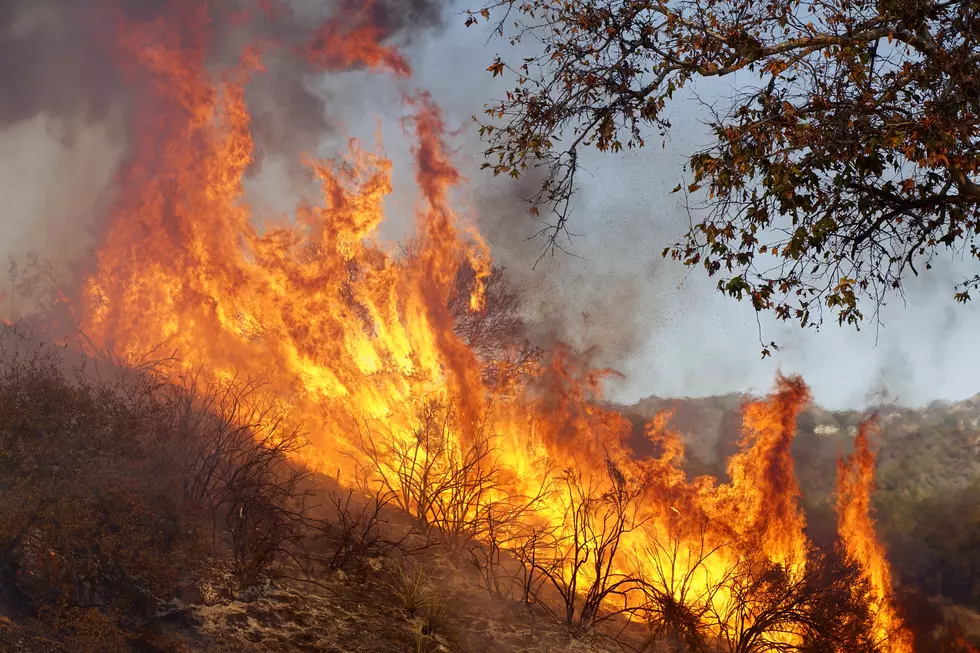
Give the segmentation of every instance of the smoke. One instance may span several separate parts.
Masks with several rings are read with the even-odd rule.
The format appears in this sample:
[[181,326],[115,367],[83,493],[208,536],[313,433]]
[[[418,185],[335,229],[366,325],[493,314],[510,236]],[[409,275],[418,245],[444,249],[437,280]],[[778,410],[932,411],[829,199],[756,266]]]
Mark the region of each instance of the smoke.
[[391,45],[407,46],[430,31],[443,28],[445,5],[437,0],[235,0],[207,3],[194,0],[6,0],[0,3],[0,76],[5,90],[0,97],[0,196],[5,208],[0,234],[9,254],[21,258],[30,250],[68,267],[85,262],[94,246],[107,208],[114,195],[114,175],[128,155],[132,105],[140,86],[126,79],[116,47],[120,19],[131,22],[167,21],[181,33],[190,33],[202,10],[207,12],[208,38],[205,58],[215,69],[236,65],[245,45],[258,43],[262,49],[264,72],[256,73],[246,90],[255,145],[254,161],[247,184],[248,199],[277,213],[293,208],[293,200],[312,192],[302,158],[339,133],[345,117],[335,112],[346,108],[303,52],[315,41],[317,28],[328,18],[341,28],[369,25]]
[[656,261],[643,260],[632,251],[617,258],[615,250],[621,248],[618,239],[624,235],[611,224],[598,235],[560,237],[559,242],[566,251],[547,251],[545,237],[537,232],[546,225],[529,215],[527,199],[538,189],[541,179],[533,172],[517,181],[503,184],[480,177],[472,193],[481,233],[491,245],[496,263],[505,267],[509,280],[520,289],[531,337],[539,345],[547,347],[559,342],[570,346],[592,366],[620,369],[626,360],[637,353],[651,324],[644,293],[656,276]]
[[99,25],[93,18],[94,2],[60,3],[56,1],[10,0],[0,4],[0,73],[4,82],[5,91],[0,101],[0,129],[42,115],[74,120],[79,117],[84,123],[102,121],[108,116],[121,88],[119,75],[109,56],[106,35],[107,25]]
[[[4,206],[0,238],[15,255],[33,249],[60,262],[85,261],[114,194],[114,174],[127,156],[131,105],[138,88],[127,82],[113,48],[117,35],[113,12],[130,20],[182,20],[187,12],[207,7],[210,23],[207,59],[217,67],[235,65],[244,43],[262,42],[264,71],[255,74],[246,90],[257,159],[246,182],[247,199],[258,214],[289,212],[296,200],[316,193],[301,160],[343,144],[349,129],[375,129],[374,117],[398,104],[398,91],[426,87],[445,110],[450,129],[459,128],[457,159],[469,181],[472,213],[498,261],[526,297],[527,316],[536,339],[544,344],[559,340],[591,352],[590,363],[626,372],[630,384],[621,397],[719,394],[735,390],[766,391],[777,368],[804,374],[819,401],[838,407],[855,405],[870,390],[916,404],[936,393],[957,397],[977,390],[972,374],[980,360],[971,345],[978,309],[953,305],[950,288],[971,272],[968,263],[935,268],[908,286],[908,310],[895,301],[887,308],[880,344],[871,323],[858,335],[829,323],[816,335],[763,318],[763,337],[782,346],[772,359],[759,360],[759,331],[754,310],[714,292],[714,279],[660,259],[661,248],[683,236],[689,219],[668,191],[683,179],[683,155],[703,145],[704,133],[693,112],[672,116],[676,128],[664,151],[655,144],[641,152],[598,157],[585,163],[571,230],[582,235],[567,244],[571,253],[538,260],[543,242],[529,237],[539,228],[521,198],[531,195],[538,181],[532,174],[518,184],[479,171],[481,145],[470,120],[490,99],[502,97],[512,81],[483,72],[498,50],[517,60],[524,54],[499,41],[484,44],[486,33],[462,28],[452,3],[432,0],[233,0],[206,3],[191,0],[5,0],[0,3],[0,73],[5,87],[0,99],[0,199]],[[324,75],[297,51],[315,40],[318,28],[329,17],[377,28],[388,43],[404,48],[414,73],[412,80],[380,83],[359,72]],[[385,140],[394,165],[395,195],[385,204],[390,215],[413,215],[410,153]]]
[[[389,0],[363,3],[350,0],[331,2],[256,0],[240,0],[202,5],[184,0],[86,0],[6,0],[0,4],[0,72],[6,89],[0,101],[0,130],[38,115],[81,121],[86,124],[107,120],[127,90],[113,52],[115,19],[121,16],[133,21],[178,20],[196,5],[207,7],[209,24],[213,26],[213,51],[208,53],[216,63],[229,63],[227,58],[237,56],[241,39],[260,40],[283,47],[302,46],[311,38],[318,22],[329,16],[349,14],[386,32],[393,44],[406,45],[425,30],[443,25],[439,0]],[[280,125],[292,124],[292,134],[316,135],[331,126],[324,117],[325,101],[310,90],[307,79],[311,71],[298,57],[275,57],[268,63],[269,72],[255,92],[275,99],[275,116]]]
[[[16,253],[35,249],[60,262],[86,261],[114,192],[113,173],[127,157],[131,106],[140,86],[127,79],[115,48],[118,17],[130,22],[197,20],[195,11],[208,11],[208,60],[216,69],[235,65],[245,45],[261,43],[263,71],[254,75],[246,88],[255,156],[245,187],[256,213],[282,214],[294,209],[296,197],[311,199],[315,192],[303,156],[340,147],[350,128],[357,128],[365,114],[385,110],[375,81],[354,73],[324,75],[301,53],[318,39],[318,29],[328,21],[340,21],[339,31],[367,24],[384,35],[384,43],[416,52],[427,44],[424,37],[447,26],[448,3],[437,0],[243,0],[205,4],[190,0],[11,0],[0,5],[0,68],[11,91],[0,97],[0,151],[5,162],[29,161],[31,181],[3,188],[3,199],[14,215],[5,225],[5,242]],[[526,297],[526,312],[536,341],[545,345],[560,341],[588,354],[592,364],[617,367],[638,350],[649,316],[640,310],[643,289],[653,271],[634,253],[609,266],[621,239],[628,238],[617,215],[611,214],[606,238],[590,235],[571,245],[576,256],[559,255],[533,264],[541,252],[542,240],[525,238],[537,228],[528,218],[520,187],[490,183],[483,176],[471,178],[480,227],[494,247],[494,254]],[[468,84],[456,78],[452,84],[467,94],[466,104],[488,96],[484,75],[476,74]],[[422,60],[421,86],[447,87],[436,65]],[[464,153],[478,151],[479,144],[471,134],[458,137]],[[393,151],[396,176],[408,170]],[[18,179],[12,170],[0,170],[6,180]],[[525,179],[527,195],[539,179]],[[475,71],[482,70],[471,52]]]
[[[409,52],[418,84],[429,89],[446,114],[448,125],[461,128],[459,164],[469,181],[469,211],[492,250],[494,261],[506,268],[507,276],[522,291],[532,332],[539,343],[546,345],[556,340],[589,352],[588,363],[624,372],[626,379],[609,383],[609,394],[628,401],[659,391],[670,393],[698,391],[706,369],[717,375],[719,359],[703,360],[710,347],[694,347],[682,337],[692,323],[731,328],[733,320],[713,310],[714,293],[700,284],[687,282],[688,271],[661,258],[662,247],[682,236],[688,219],[670,189],[683,179],[680,152],[701,128],[695,122],[680,115],[677,142],[662,150],[658,143],[644,150],[607,155],[584,151],[570,230],[576,236],[560,242],[566,251],[540,258],[545,240],[533,236],[544,225],[529,214],[527,201],[541,185],[537,170],[527,170],[518,181],[480,169],[487,144],[480,141],[472,117],[484,118],[484,105],[505,96],[515,81],[483,71],[501,50],[514,62],[534,53],[533,42],[511,46],[475,28],[461,28],[444,32],[437,43],[416,45]],[[742,382],[742,361],[729,363],[729,378]],[[751,315],[746,326],[751,337],[756,328]],[[768,389],[773,375],[767,371],[762,389]]]

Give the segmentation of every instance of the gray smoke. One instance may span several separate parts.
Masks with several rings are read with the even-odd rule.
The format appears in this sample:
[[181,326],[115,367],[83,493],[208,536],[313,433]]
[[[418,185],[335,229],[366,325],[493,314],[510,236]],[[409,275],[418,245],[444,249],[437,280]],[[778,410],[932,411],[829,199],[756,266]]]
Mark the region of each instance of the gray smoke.
[[534,233],[543,226],[528,215],[529,206],[522,198],[530,197],[539,181],[532,173],[514,184],[489,183],[476,189],[481,231],[492,245],[496,261],[505,267],[511,280],[521,289],[530,328],[537,343],[544,346],[559,342],[570,345],[597,366],[621,367],[623,361],[636,353],[650,319],[643,300],[643,291],[654,275],[653,261],[640,260],[631,252],[614,264],[618,244],[613,236],[593,235],[563,241],[574,254],[563,252],[547,253],[545,240]]
[[[504,96],[515,80],[482,72],[498,53],[513,62],[534,54],[531,40],[514,50],[504,39],[484,43],[488,33],[462,27],[446,30],[435,43],[416,45],[410,53],[425,87],[432,90],[452,126],[470,127],[461,150],[473,159],[461,167],[472,182],[472,205],[496,258],[530,294],[528,301],[544,332],[577,343],[604,345],[608,353],[596,361],[623,371],[628,379],[617,388],[616,399],[629,402],[654,393],[663,396],[724,394],[733,391],[768,392],[776,372],[801,373],[812,387],[817,401],[833,408],[858,407],[881,396],[898,396],[902,403],[920,404],[936,396],[962,398],[980,390],[975,370],[980,363],[980,350],[971,344],[980,321],[980,304],[956,305],[952,298],[952,285],[976,272],[970,261],[934,262],[934,269],[908,281],[906,306],[894,295],[882,313],[885,326],[879,332],[870,314],[861,331],[839,326],[831,313],[820,331],[801,330],[796,323],[779,323],[769,315],[758,316],[749,304],[728,299],[715,289],[717,278],[660,258],[661,249],[683,237],[690,220],[669,190],[678,183],[692,181],[683,168],[686,156],[712,142],[699,101],[674,102],[670,118],[675,127],[663,150],[658,141],[637,152],[589,156],[570,230],[582,234],[570,247],[577,256],[561,255],[533,267],[542,243],[524,240],[538,228],[517,196],[531,195],[535,181],[529,177],[525,186],[478,169],[486,146],[475,136],[470,116],[482,117],[483,104]],[[706,102],[729,96],[738,90],[722,82],[699,84],[696,93]],[[759,328],[764,342],[776,341],[781,350],[762,360]]]
[[300,52],[314,41],[318,27],[328,18],[355,26],[371,25],[392,45],[403,46],[443,25],[444,4],[437,0],[234,0],[205,3],[188,0],[2,0],[0,7],[0,196],[5,211],[0,221],[1,258],[11,254],[21,259],[31,249],[64,264],[85,260],[97,237],[100,220],[113,197],[113,175],[126,158],[129,142],[130,109],[139,85],[127,80],[120,64],[125,62],[114,50],[120,16],[128,22],[168,21],[177,33],[193,33],[182,25],[204,7],[208,12],[207,61],[217,67],[235,65],[245,44],[262,43],[265,72],[256,74],[246,90],[255,145],[255,162],[250,171],[249,191],[274,198],[308,191],[300,155],[313,154],[319,142],[336,133],[344,118],[331,112],[336,103],[329,85]]
[[[5,92],[0,97],[0,130],[42,114],[72,123],[65,135],[71,137],[79,126],[109,120],[116,106],[128,92],[112,50],[115,15],[105,10],[107,5],[130,21],[168,20],[180,24],[181,10],[201,5],[185,0],[114,0],[110,4],[99,0],[4,0],[0,5],[0,74]],[[319,136],[333,127],[322,97],[310,89],[309,78],[314,71],[289,49],[309,44],[320,21],[329,16],[351,16],[353,20],[368,21],[381,30],[392,44],[407,45],[419,34],[443,24],[439,0],[388,0],[371,3],[367,12],[357,10],[365,3],[356,0],[314,1],[295,0],[283,3],[272,19],[261,9],[259,0],[207,3],[213,40],[209,57],[216,63],[232,63],[243,40],[270,42],[294,56],[278,56],[275,50],[267,61],[268,74],[258,77],[248,99],[261,104],[256,116],[258,136],[263,148],[292,147],[304,139]]]
[[[514,81],[484,72],[497,52],[517,61],[523,54],[500,40],[484,44],[488,33],[466,28],[448,0],[375,0],[369,20],[387,32],[390,43],[408,47],[406,56],[417,74],[403,86],[431,89],[452,130],[463,129],[456,158],[470,182],[470,201],[494,253],[528,297],[528,311],[542,340],[566,340],[579,347],[601,346],[594,363],[619,368],[630,376],[624,397],[719,394],[735,390],[767,391],[777,368],[802,374],[813,386],[817,400],[835,407],[856,406],[879,396],[897,396],[902,402],[921,403],[935,396],[961,397],[979,390],[975,373],[980,361],[973,334],[980,323],[980,305],[954,306],[951,285],[975,271],[967,261],[930,271],[908,285],[908,310],[895,297],[887,308],[880,338],[871,322],[860,333],[837,327],[832,318],[818,334],[762,318],[763,337],[782,346],[772,358],[760,360],[757,318],[751,307],[720,296],[705,273],[660,260],[660,249],[682,236],[689,220],[668,190],[683,180],[683,157],[709,140],[695,112],[676,104],[675,131],[663,151],[656,144],[640,152],[595,157],[583,179],[571,230],[585,235],[570,247],[578,257],[562,255],[533,268],[542,242],[524,240],[537,229],[518,197],[531,191],[478,170],[482,148],[469,117],[480,114],[484,103],[501,97]],[[242,40],[257,37],[284,45],[264,51],[267,73],[256,75],[247,91],[257,150],[249,188],[271,204],[309,191],[309,183],[297,174],[298,153],[310,154],[339,143],[353,125],[371,138],[377,114],[389,119],[402,87],[350,75],[319,76],[290,48],[309,42],[325,15],[354,15],[360,0],[278,0],[291,10],[270,21],[255,11],[261,0],[76,0],[0,0],[0,205],[0,241],[10,250],[41,249],[62,261],[78,257],[91,242],[82,237],[112,199],[112,175],[127,153],[127,110],[131,93],[110,50],[115,27],[98,7],[116,6],[132,19],[150,19],[178,6],[211,8],[214,27],[210,61],[232,64]],[[395,194],[385,205],[389,215],[412,221],[414,192],[401,193],[412,184],[411,153],[398,151],[398,134],[384,144],[394,162]],[[232,21],[236,9],[254,12],[247,24]],[[697,92],[718,98],[733,90],[704,87]]]

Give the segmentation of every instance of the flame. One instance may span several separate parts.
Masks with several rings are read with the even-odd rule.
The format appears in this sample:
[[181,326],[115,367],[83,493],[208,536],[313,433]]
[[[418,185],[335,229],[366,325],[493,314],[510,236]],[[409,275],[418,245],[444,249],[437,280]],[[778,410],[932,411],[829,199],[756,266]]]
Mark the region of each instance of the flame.
[[399,76],[407,77],[411,75],[411,67],[395,48],[381,45],[388,35],[386,31],[371,22],[371,13],[375,3],[371,0],[365,0],[360,3],[347,0],[342,5],[336,16],[324,23],[309,46],[306,53],[310,61],[329,71],[344,71],[360,65],[375,70],[387,70]]
[[[289,399],[322,437],[322,457],[345,449],[345,436],[355,430],[351,415],[397,419],[410,400],[451,390],[465,398],[465,430],[480,420],[479,364],[453,333],[446,302],[450,281],[461,256],[477,263],[476,270],[489,269],[479,261],[484,251],[461,240],[446,194],[460,179],[444,150],[440,113],[425,93],[405,100],[414,113],[406,125],[414,131],[423,207],[418,213],[419,233],[426,244],[412,260],[397,261],[370,240],[384,218],[383,199],[391,191],[390,162],[352,140],[347,158],[313,165],[323,192],[323,206],[299,209],[296,224],[272,220],[259,231],[244,200],[242,179],[253,157],[243,85],[261,68],[257,52],[247,52],[239,68],[213,80],[205,66],[206,16],[202,8],[179,22],[193,28],[177,35],[164,21],[120,27],[120,46],[135,75],[150,73],[151,87],[141,94],[133,132],[135,152],[120,181],[122,192],[111,213],[108,235],[98,254],[98,272],[89,280],[87,329],[98,341],[113,339],[134,354],[165,342],[186,361],[204,362],[218,374],[262,377],[276,395]],[[362,60],[357,40],[346,61]],[[193,48],[185,44],[189,37],[199,39]]]
[[805,520],[799,506],[800,490],[796,479],[791,447],[795,435],[797,415],[810,399],[809,390],[799,377],[790,379],[780,377],[777,382],[777,392],[770,402],[753,402],[744,408],[742,450],[729,461],[728,470],[732,480],[732,500],[740,504],[735,510],[742,515],[743,527],[760,533],[762,545],[770,559],[796,569],[802,564],[808,547],[804,532]]
[[913,652],[912,635],[904,626],[892,602],[893,592],[893,582],[884,547],[876,537],[872,514],[871,497],[874,487],[875,456],[870,446],[870,437],[875,429],[873,421],[865,420],[860,426],[855,440],[854,451],[847,459],[841,458],[838,462],[837,499],[838,529],[841,540],[847,552],[860,563],[871,588],[870,602],[875,612],[875,635],[881,641],[888,641],[890,650],[894,653],[909,653]]
[[[635,527],[627,530],[610,564],[617,572],[659,576],[675,600],[710,602],[720,614],[731,596],[715,590],[744,559],[766,560],[802,574],[809,549],[791,454],[797,415],[810,398],[802,379],[779,379],[774,396],[744,406],[742,451],[729,461],[730,484],[706,477],[688,480],[682,468],[684,446],[663,412],[648,424],[644,435],[659,455],[641,458],[631,447],[632,424],[602,402],[602,384],[612,371],[591,369],[565,347],[556,347],[525,381],[485,382],[481,360],[456,334],[448,303],[457,271],[464,262],[474,273],[470,310],[483,310],[483,287],[492,267],[489,250],[472,227],[462,223],[452,208],[452,192],[464,182],[449,156],[440,109],[425,91],[404,98],[404,133],[411,140],[419,196],[414,239],[400,255],[383,245],[379,237],[393,167],[378,143],[373,149],[352,138],[343,156],[309,164],[322,192],[319,206],[298,206],[295,220],[255,215],[246,202],[242,180],[252,162],[254,152],[244,91],[251,77],[262,72],[262,48],[246,49],[237,66],[216,73],[206,59],[209,44],[208,17],[203,4],[174,0],[169,14],[148,23],[119,20],[116,36],[120,60],[138,93],[134,95],[131,157],[122,172],[95,270],[85,283],[82,327],[94,344],[115,346],[135,358],[164,345],[188,367],[204,367],[215,379],[256,378],[303,423],[311,442],[307,462],[337,474],[342,482],[386,482],[398,464],[394,454],[447,470],[476,454],[481,465],[491,440],[498,478],[482,500],[535,496],[532,521],[567,534],[576,497],[553,489],[557,478],[572,478],[604,497],[637,489]],[[343,12],[325,22],[302,55],[325,72],[359,67],[406,78],[412,71],[399,52],[383,42],[388,33],[370,22],[371,3],[345,2]],[[885,560],[863,507],[848,498],[840,527],[880,588],[890,588]],[[402,507],[425,516],[428,508],[405,498]],[[280,8],[270,0],[259,5],[271,18]]]

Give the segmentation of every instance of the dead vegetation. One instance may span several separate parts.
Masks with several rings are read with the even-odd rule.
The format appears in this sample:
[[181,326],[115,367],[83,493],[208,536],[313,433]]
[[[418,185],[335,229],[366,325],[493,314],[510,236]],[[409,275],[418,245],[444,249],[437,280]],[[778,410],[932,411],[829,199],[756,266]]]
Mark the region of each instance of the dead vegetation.
[[[624,566],[621,548],[625,537],[635,530],[650,528],[640,509],[646,487],[609,460],[601,477],[571,467],[551,476],[535,497],[509,497],[499,492],[499,471],[491,438],[483,437],[464,447],[452,444],[453,412],[446,407],[427,403],[420,410],[416,428],[408,433],[363,430],[361,444],[368,462],[364,476],[376,483],[376,494],[390,496],[393,503],[413,517],[429,542],[436,542],[456,562],[462,549],[482,586],[496,599],[519,604],[562,625],[568,634],[586,641],[615,640],[616,645],[645,651],[676,650],[751,653],[774,650],[799,653],[811,651],[880,651],[887,643],[871,637],[873,619],[865,597],[868,591],[858,566],[835,552],[813,551],[804,566],[784,567],[754,556],[726,564],[727,573],[717,575],[705,586],[704,575],[726,544],[709,544],[707,518],[701,519],[701,547],[690,547],[690,540],[668,532],[652,540],[657,548],[649,557],[657,562],[650,573]],[[398,592],[409,614],[415,614],[424,584],[420,575],[403,576]],[[563,519],[549,522],[535,519],[535,512],[544,496],[564,507]],[[741,550],[762,550],[748,545]]]
[[186,377],[178,384],[161,382],[149,369],[167,363],[166,358],[125,367],[109,356],[87,360],[85,365],[70,372],[54,347],[34,344],[24,330],[6,327],[0,337],[0,498],[0,566],[5,600],[16,609],[36,616],[78,650],[125,650],[128,636],[137,630],[184,586],[226,569],[241,589],[257,584],[302,547],[312,497],[309,472],[292,462],[292,455],[302,444],[299,433],[285,425],[284,412],[273,402],[262,403],[259,385],[241,382],[203,384],[198,377]]
[[[78,362],[64,359],[57,348],[35,342],[21,327],[3,330],[0,364],[0,571],[3,575],[3,602],[20,621],[35,619],[40,630],[76,651],[123,651],[151,643],[160,650],[293,650],[305,640],[314,650],[336,640],[337,619],[348,620],[350,645],[363,634],[356,621],[384,623],[371,650],[443,650],[462,630],[460,606],[449,603],[446,587],[479,549],[478,540],[504,523],[513,524],[531,502],[500,496],[489,438],[460,453],[438,440],[437,406],[424,413],[412,453],[417,466],[401,465],[399,475],[355,489],[331,488],[292,459],[304,441],[279,404],[263,394],[262,384],[245,380],[216,383],[199,374],[183,374],[174,384],[155,372],[174,362],[163,356],[125,365],[108,350]],[[486,615],[488,602],[471,598],[475,612]],[[556,635],[546,629],[530,639],[551,642]],[[510,621],[509,607],[495,607]],[[17,637],[34,642],[22,629]],[[479,588],[475,577],[466,587]],[[508,641],[500,631],[491,637]]]

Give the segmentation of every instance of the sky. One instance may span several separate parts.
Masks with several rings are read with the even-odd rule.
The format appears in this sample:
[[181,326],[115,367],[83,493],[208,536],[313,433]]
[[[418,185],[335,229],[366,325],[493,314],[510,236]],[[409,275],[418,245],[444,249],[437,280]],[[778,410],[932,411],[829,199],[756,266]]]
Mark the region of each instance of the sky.
[[[612,389],[615,397],[628,402],[651,394],[671,396],[768,391],[778,371],[803,374],[818,402],[830,408],[860,407],[884,397],[917,406],[935,399],[963,399],[980,392],[980,305],[954,303],[952,286],[976,269],[967,262],[945,261],[907,284],[905,300],[894,296],[882,310],[883,328],[868,323],[861,331],[838,326],[832,317],[818,332],[762,318],[764,341],[775,340],[781,349],[768,359],[761,359],[757,315],[749,305],[721,295],[702,269],[690,270],[660,257],[663,248],[681,238],[690,219],[670,190],[683,180],[685,155],[707,143],[700,113],[693,102],[680,102],[672,112],[673,133],[663,149],[658,141],[639,151],[588,157],[570,230],[582,236],[573,241],[572,252],[585,260],[567,256],[544,260],[531,272],[540,244],[523,242],[536,228],[530,218],[504,220],[505,228],[492,224],[485,226],[496,256],[523,280],[564,294],[572,304],[577,296],[597,300],[594,307],[584,302],[573,309],[592,313],[587,339],[627,331],[631,336],[612,350],[604,363],[614,366],[627,377]],[[507,54],[507,43],[498,40],[485,45],[485,34],[464,27],[461,16],[446,32],[409,50],[419,85],[429,87],[446,112],[448,121],[464,127],[489,98],[499,98],[506,87],[493,81],[485,70],[496,53]],[[481,184],[477,139],[465,151],[475,153],[466,173]],[[726,92],[726,88],[696,88],[705,101]],[[609,311],[604,297],[629,304]]]
[[[386,152],[394,162],[395,193],[388,204],[391,237],[403,234],[411,221],[414,187],[408,149],[401,131],[401,94],[427,88],[442,107],[453,136],[456,163],[468,180],[457,197],[461,213],[479,225],[495,256],[528,298],[528,315],[541,337],[565,340],[592,352],[593,363],[618,369],[625,378],[610,384],[610,398],[626,402],[649,396],[697,396],[735,392],[764,393],[772,386],[777,371],[803,374],[817,402],[829,408],[854,408],[885,398],[916,406],[937,399],[963,399],[980,391],[980,349],[974,342],[980,326],[980,307],[954,304],[952,286],[969,273],[970,266],[951,261],[908,283],[905,303],[897,296],[883,309],[883,328],[868,323],[861,332],[829,322],[816,332],[762,318],[764,340],[775,340],[780,347],[769,360],[760,358],[759,325],[751,307],[720,295],[706,274],[660,258],[661,249],[682,237],[689,218],[670,190],[684,179],[684,155],[707,142],[694,103],[678,103],[671,117],[675,127],[668,142],[631,153],[587,156],[570,229],[579,235],[570,246],[575,256],[560,255],[536,263],[542,242],[526,239],[538,229],[517,197],[522,187],[479,170],[481,148],[471,117],[507,88],[485,70],[496,52],[508,52],[506,42],[485,43],[486,31],[463,27],[464,16],[453,12],[444,27],[412,40],[405,51],[416,73],[410,81],[396,82],[355,74],[308,81],[312,91],[328,98],[326,105],[344,130],[317,138],[316,153],[330,156],[349,134],[371,141],[380,126]],[[0,124],[0,247],[17,253],[33,248],[66,261],[83,256],[94,241],[74,225],[105,208],[106,190],[122,150],[109,122],[87,121],[64,135],[64,125],[41,115]],[[275,207],[285,189],[292,189],[288,165],[270,155],[259,178],[250,182],[254,200]],[[725,93],[723,88],[697,89],[703,95]]]

